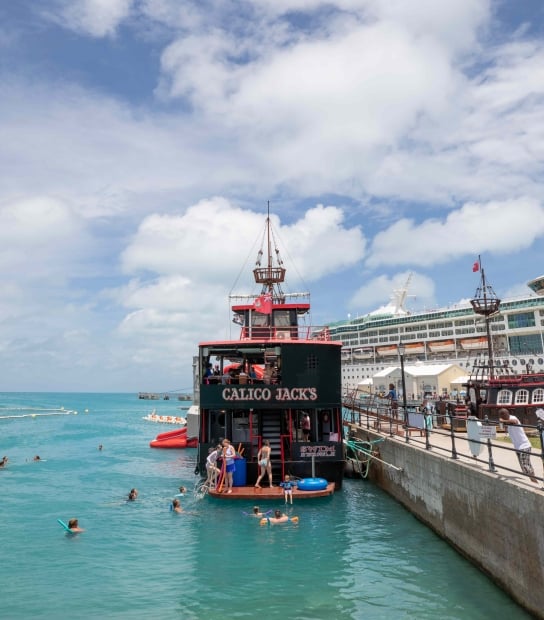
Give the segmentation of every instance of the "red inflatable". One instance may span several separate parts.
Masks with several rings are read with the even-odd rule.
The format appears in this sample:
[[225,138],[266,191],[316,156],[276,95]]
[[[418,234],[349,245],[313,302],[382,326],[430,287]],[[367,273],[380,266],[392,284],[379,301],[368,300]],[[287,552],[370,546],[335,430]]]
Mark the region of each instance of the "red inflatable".
[[175,437],[187,433],[187,429],[188,428],[184,427],[179,429],[162,433],[161,433],[156,436],[156,440],[166,439],[170,437]]
[[187,428],[183,426],[183,428],[159,434],[155,439],[150,442],[150,447],[157,448],[176,448],[197,447],[198,443],[198,438],[195,437],[187,439]]

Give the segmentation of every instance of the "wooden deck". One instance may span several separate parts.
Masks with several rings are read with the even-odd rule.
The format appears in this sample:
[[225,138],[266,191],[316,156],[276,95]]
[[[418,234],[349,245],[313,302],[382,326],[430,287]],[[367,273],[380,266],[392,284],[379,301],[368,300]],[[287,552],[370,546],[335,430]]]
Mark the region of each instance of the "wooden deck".
[[[283,501],[283,488],[275,486],[272,489],[266,486],[259,488],[252,486],[234,486],[231,494],[214,490],[209,491],[209,496],[220,499],[233,500],[249,500],[257,502],[268,500]],[[313,499],[319,497],[331,496],[334,492],[335,488],[334,482],[329,482],[326,489],[320,490],[302,491],[297,488],[293,489],[293,503],[302,499]]]

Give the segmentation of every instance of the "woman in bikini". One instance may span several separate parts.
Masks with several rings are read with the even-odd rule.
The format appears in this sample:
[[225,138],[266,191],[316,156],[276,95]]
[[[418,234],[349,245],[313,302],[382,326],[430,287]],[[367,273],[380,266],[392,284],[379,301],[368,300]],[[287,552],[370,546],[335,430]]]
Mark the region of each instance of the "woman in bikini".
[[268,474],[269,484],[271,488],[273,487],[272,478],[271,453],[270,442],[265,439],[261,448],[258,453],[258,461],[260,468],[260,473],[255,484],[255,488],[261,488],[259,484],[266,472]]

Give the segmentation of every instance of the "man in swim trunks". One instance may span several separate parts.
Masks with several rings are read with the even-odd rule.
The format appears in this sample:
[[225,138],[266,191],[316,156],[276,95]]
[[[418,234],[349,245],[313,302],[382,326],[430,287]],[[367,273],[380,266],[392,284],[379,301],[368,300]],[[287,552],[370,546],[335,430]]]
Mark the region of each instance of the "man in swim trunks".
[[235,450],[228,439],[224,439],[222,443],[223,448],[222,452],[222,456],[226,462],[226,490],[224,490],[225,493],[230,494],[232,493],[233,481],[233,474],[235,470]]

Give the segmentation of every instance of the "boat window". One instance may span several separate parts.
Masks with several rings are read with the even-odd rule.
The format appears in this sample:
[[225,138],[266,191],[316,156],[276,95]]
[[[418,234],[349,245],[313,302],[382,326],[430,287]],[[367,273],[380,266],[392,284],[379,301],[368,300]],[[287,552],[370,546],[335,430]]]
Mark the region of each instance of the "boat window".
[[502,405],[507,405],[511,404],[512,400],[512,392],[509,390],[503,389],[498,392],[497,399],[497,404]]
[[287,310],[274,310],[274,325],[277,327],[288,327],[292,325],[291,321],[290,312]]
[[515,404],[528,404],[529,400],[529,391],[525,389],[521,389],[516,392],[515,399]]
[[269,315],[255,312],[254,311],[251,315],[251,324],[254,326],[268,326],[269,324]]
[[535,404],[540,404],[544,403],[544,389],[540,388],[538,388],[533,391],[532,398],[532,403]]

